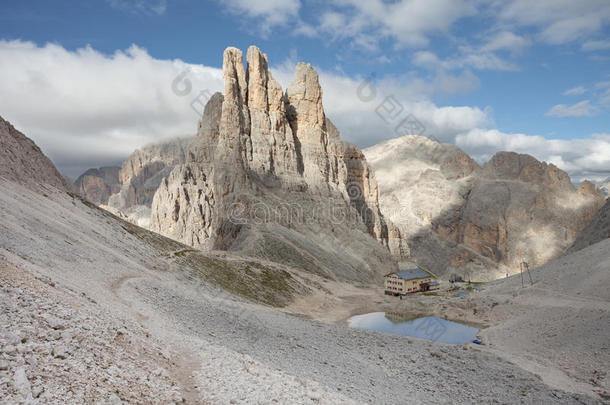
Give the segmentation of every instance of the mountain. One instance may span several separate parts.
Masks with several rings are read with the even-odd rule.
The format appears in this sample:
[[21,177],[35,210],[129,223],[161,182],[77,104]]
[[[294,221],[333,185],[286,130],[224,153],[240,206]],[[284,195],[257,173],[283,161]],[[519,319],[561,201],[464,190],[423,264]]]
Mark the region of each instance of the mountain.
[[119,175],[120,167],[102,167],[98,169],[93,168],[88,170],[77,178],[72,184],[73,191],[97,205],[107,204],[108,200],[112,194],[116,193],[120,190]]
[[327,277],[364,281],[376,280],[396,267],[388,249],[388,228],[379,211],[377,183],[361,151],[356,147],[341,140],[338,131],[325,115],[322,103],[322,93],[317,74],[310,65],[301,63],[297,65],[294,79],[285,92],[269,72],[267,57],[257,47],[249,47],[247,54],[247,64],[244,68],[242,51],[227,47],[223,56],[224,95],[215,95],[207,106],[197,136],[187,154],[187,163],[176,166],[162,182],[153,199],[150,229],[197,248],[228,250],[304,268]]
[[[607,397],[608,332],[607,243],[566,258],[563,287],[582,293],[562,306],[566,291],[547,290],[556,286],[554,268],[539,289],[519,294],[520,285],[490,296],[491,288],[465,299],[457,297],[413,296],[401,301],[381,294],[379,287],[333,281],[290,266],[224,252],[205,253],[136,226],[63,189],[22,176],[15,180],[0,178],[0,396],[4,403],[113,403],[318,403],[341,404],[396,402],[396,387],[408,387],[404,394],[417,403],[514,403],[595,404]],[[338,319],[371,310],[390,311],[404,304],[409,315],[417,302],[425,308],[460,309],[482,323],[489,316],[522,316],[518,323],[505,319],[494,329],[484,329],[485,351],[471,344],[457,346],[391,334],[361,330],[307,316],[301,307]],[[30,168],[53,167],[41,152],[19,162],[26,174],[33,174]],[[3,174],[17,161],[5,157],[18,155],[22,146],[13,142],[0,160]],[[541,371],[560,378],[564,369],[574,374],[553,384],[539,377]],[[531,303],[543,295],[552,312],[539,312]],[[321,224],[319,229],[331,248],[335,242]],[[437,333],[438,325],[429,323],[427,333]],[[269,199],[271,193],[265,189],[256,195]],[[336,232],[350,232],[340,221]],[[58,177],[45,176],[40,179],[56,183]],[[368,228],[361,222],[354,237]],[[584,300],[589,295],[607,300]],[[574,391],[575,382],[585,387]],[[299,199],[309,192],[297,191]],[[5,146],[7,133],[0,133]],[[588,389],[595,384],[599,394]]]
[[0,178],[21,183],[30,187],[38,187],[42,184],[49,185],[61,189],[65,189],[66,185],[65,180],[52,163],[41,151],[35,143],[16,129],[7,121],[0,117],[0,163]]
[[114,177],[101,184],[101,175],[87,175],[89,192],[80,191],[86,198],[131,222],[202,250],[228,250],[277,262],[286,262],[326,276],[362,281],[374,279],[394,266],[393,261],[413,261],[440,276],[487,280],[516,272],[524,260],[531,266],[541,265],[569,248],[605,200],[601,192],[586,180],[576,189],[565,172],[530,156],[502,151],[482,166],[454,145],[436,143],[424,137],[411,136],[390,140],[362,151],[341,139],[338,130],[325,115],[317,73],[310,65],[298,63],[293,81],[284,92],[268,70],[267,56],[251,46],[245,67],[242,52],[228,47],[223,56],[224,95],[215,93],[207,104],[194,138],[178,139],[135,151],[118,172],[119,191]]
[[568,253],[574,252],[585,248],[606,239],[610,238],[610,199],[608,199],[603,207],[596,213],[588,224],[580,233],[568,251]]
[[110,211],[116,215],[145,228],[149,228],[152,199],[163,178],[167,176],[175,165],[186,162],[186,153],[193,138],[177,138],[157,144],[152,144],[138,149],[131,154],[121,167],[108,167],[97,169],[89,169],[78,178],[72,185],[72,190],[89,201]]
[[478,279],[498,278],[517,271],[521,262],[526,261],[531,266],[540,265],[559,255],[573,243],[577,236],[604,202],[604,195],[589,182],[583,182],[578,189],[573,186],[567,174],[553,165],[540,162],[531,156],[509,152],[499,152],[482,167],[456,146],[438,143],[424,137],[407,136],[379,144],[365,150],[365,155],[375,171],[379,184],[381,213],[399,228],[404,248],[402,254],[441,275],[457,274],[467,278]]
[[610,195],[610,177],[609,177],[604,180],[597,183],[598,186],[606,196]]
[[148,228],[150,223],[151,207],[153,197],[163,178],[169,175],[175,166],[186,161],[186,152],[193,138],[176,138],[176,139],[156,144],[149,145],[135,151],[123,165],[118,174],[120,185],[120,190],[110,196],[104,208],[140,226]]

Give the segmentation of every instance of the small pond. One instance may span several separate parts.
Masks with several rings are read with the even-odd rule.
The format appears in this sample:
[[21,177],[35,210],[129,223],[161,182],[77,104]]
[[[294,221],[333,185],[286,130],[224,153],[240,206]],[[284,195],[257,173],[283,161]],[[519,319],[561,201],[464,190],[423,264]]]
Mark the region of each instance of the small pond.
[[470,342],[475,339],[479,330],[477,328],[435,317],[427,316],[408,319],[408,318],[387,314],[384,312],[376,312],[354,316],[347,320],[350,327],[363,329],[387,333],[391,333],[445,343],[452,344],[462,344]]

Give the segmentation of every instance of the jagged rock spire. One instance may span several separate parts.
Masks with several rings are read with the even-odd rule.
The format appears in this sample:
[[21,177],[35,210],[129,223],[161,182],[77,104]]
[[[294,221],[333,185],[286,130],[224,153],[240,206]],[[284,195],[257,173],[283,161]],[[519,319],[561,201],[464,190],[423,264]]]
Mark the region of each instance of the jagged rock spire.
[[[234,249],[236,245],[253,250],[258,245],[252,241],[269,237],[266,230],[273,229],[280,239],[290,236],[299,245],[313,235],[323,244],[335,239],[345,252],[337,263],[332,255],[322,258],[323,266],[341,267],[356,279],[363,266],[373,273],[379,268],[392,264],[387,249],[387,229],[378,207],[376,181],[359,149],[342,141],[337,130],[325,116],[318,75],[310,64],[301,63],[297,65],[294,79],[285,93],[269,71],[268,58],[254,45],[247,50],[245,68],[242,51],[230,46],[223,53],[224,99],[219,95],[210,100],[201,122],[199,135],[188,154],[193,156],[186,165],[178,166],[161,186],[155,196],[151,228],[195,246],[219,249]],[[315,243],[307,242],[304,251],[322,252]],[[264,250],[284,241],[265,243],[259,249]],[[236,207],[243,222],[233,220]],[[297,208],[297,218],[292,218],[293,212],[285,212]],[[249,218],[262,213],[264,218]],[[348,253],[350,244],[357,247]],[[362,255],[356,265],[353,259]],[[337,214],[340,222],[330,216]]]
[[319,81],[318,74],[310,64],[299,62],[296,67],[295,76],[293,80],[287,89],[286,93],[288,102],[294,109],[294,115],[291,119],[291,123],[296,122],[296,128],[302,128],[309,127],[325,129],[325,115],[322,103],[322,90]]

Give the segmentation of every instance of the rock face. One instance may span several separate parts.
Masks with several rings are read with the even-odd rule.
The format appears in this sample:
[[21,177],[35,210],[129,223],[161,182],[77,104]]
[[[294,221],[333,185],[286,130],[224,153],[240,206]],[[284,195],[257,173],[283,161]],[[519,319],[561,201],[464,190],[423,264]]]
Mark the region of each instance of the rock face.
[[584,228],[568,251],[570,253],[583,249],[610,237],[610,199],[608,199],[605,204],[593,217],[589,224]]
[[0,117],[0,178],[4,178],[8,180],[33,187],[42,184],[50,185],[60,189],[66,189],[66,184],[63,178],[54,165],[41,151],[35,143],[13,127],[9,122]]
[[297,65],[295,77],[285,93],[269,72],[267,56],[254,47],[249,47],[247,55],[247,64],[244,68],[242,52],[235,48],[226,48],[223,59],[224,95],[214,95],[206,107],[197,135],[188,152],[186,163],[175,167],[156,192],[152,205],[151,230],[199,248],[230,250],[294,265],[330,277],[367,281],[375,280],[395,266],[388,250],[388,228],[379,212],[376,180],[363,155],[356,147],[340,140],[338,131],[325,116],[322,104],[322,93],[317,74],[311,66],[303,63]]
[[610,194],[610,177],[598,183],[598,186],[606,196],[609,196]]
[[570,246],[604,201],[603,194],[589,182],[584,182],[577,190],[572,184],[567,174],[553,165],[542,163],[529,155],[501,152],[481,167],[456,146],[436,143],[424,137],[408,136],[381,143],[364,151],[379,180],[381,212],[400,229],[403,248],[401,252],[393,251],[396,255],[412,259],[441,275],[456,274],[474,279],[490,279],[516,272],[524,259],[531,266],[542,264],[559,255]]
[[122,167],[111,167],[96,169],[89,169],[74,182],[72,189],[88,200],[140,226],[148,228],[150,221],[150,209],[153,197],[163,178],[168,176],[175,166],[186,161],[186,153],[193,138],[179,138],[162,143],[150,145],[137,150],[126,160]]
[[102,167],[98,169],[89,169],[75,180],[72,186],[74,191],[83,197],[97,205],[107,204],[108,200],[112,194],[119,192],[121,186],[119,180],[119,175],[120,167]]

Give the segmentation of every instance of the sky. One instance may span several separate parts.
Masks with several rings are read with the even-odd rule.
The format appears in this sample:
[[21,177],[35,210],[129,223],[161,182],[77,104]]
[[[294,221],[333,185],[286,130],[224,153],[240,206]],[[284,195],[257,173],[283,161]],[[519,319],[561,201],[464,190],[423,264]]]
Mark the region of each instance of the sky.
[[74,178],[90,167],[120,164],[135,148],[174,137],[195,135],[203,104],[213,92],[222,90],[222,51],[229,45],[245,50],[254,44],[268,55],[271,71],[285,88],[291,81],[297,61],[310,62],[320,74],[325,112],[340,130],[342,138],[363,148],[411,132],[457,145],[482,164],[500,149],[527,153],[567,171],[576,183],[588,178],[597,181],[610,176],[610,1],[606,0],[331,0],[158,0],[16,1],[0,0],[0,115],[34,140],[64,173]]

